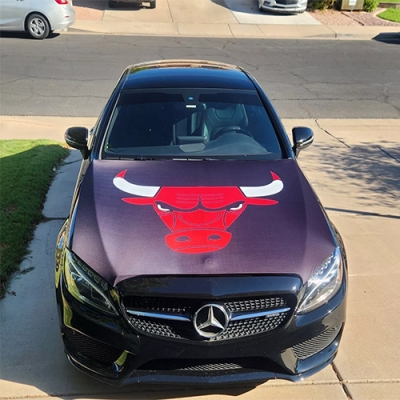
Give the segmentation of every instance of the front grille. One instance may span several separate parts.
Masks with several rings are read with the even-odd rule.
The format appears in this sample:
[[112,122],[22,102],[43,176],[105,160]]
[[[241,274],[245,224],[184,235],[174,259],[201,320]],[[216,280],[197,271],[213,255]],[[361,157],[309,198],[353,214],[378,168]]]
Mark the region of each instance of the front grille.
[[[206,304],[220,304],[230,313],[249,313],[249,317],[243,319],[230,321],[225,332],[213,338],[207,339],[216,341],[234,339],[267,332],[275,329],[282,325],[290,313],[287,308],[293,308],[293,302],[282,296],[268,296],[237,299],[203,300],[182,298],[140,297],[134,296],[128,296],[123,299],[123,303],[127,311],[139,314],[127,314],[128,321],[135,329],[145,334],[185,340],[205,340],[200,338],[190,320],[199,308]],[[178,321],[158,316],[158,318],[152,316],[151,313],[166,313],[181,316],[186,314],[188,321]],[[276,309],[276,312],[265,316],[251,316],[252,312],[272,311]],[[285,311],[278,311],[284,307],[286,307]],[[146,312],[148,315],[139,315]]]
[[140,370],[156,370],[171,371],[175,370],[182,371],[203,372],[208,373],[212,372],[241,370],[245,369],[250,370],[258,370],[276,372],[280,372],[280,368],[268,359],[259,357],[247,357],[249,358],[219,359],[212,360],[212,359],[205,360],[191,359],[158,359],[147,362],[138,368]]
[[[144,333],[159,336],[181,339],[190,339],[195,340],[197,336],[192,323],[186,322],[172,321],[146,317],[128,316],[128,319],[132,326]],[[283,312],[264,317],[251,318],[230,322],[225,332],[218,336],[209,340],[223,340],[239,338],[267,332],[277,328],[285,320],[288,313]]]
[[[128,296],[124,298],[124,304],[126,308],[138,310],[149,311],[184,313],[188,312],[192,309],[198,309],[203,304],[207,303],[207,301],[203,301],[181,298],[169,298],[147,297],[142,297]],[[247,299],[218,301],[223,303],[226,309],[232,312],[254,311],[264,309],[286,306],[286,299],[280,296],[268,296],[270,297],[253,298]],[[216,302],[211,300],[209,302]]]
[[101,342],[97,340],[84,335],[76,331],[69,328],[65,328],[64,333],[64,338],[66,342],[66,346],[71,349],[80,353],[85,356],[90,358],[98,362],[105,363],[111,363],[115,361],[119,358],[123,351],[110,345]]
[[230,322],[226,331],[215,339],[219,340],[230,339],[244,337],[250,335],[258,334],[267,332],[277,328],[281,323],[285,320],[287,313],[279,313],[266,317],[254,318],[244,319],[246,320],[232,321]]
[[277,4],[286,5],[294,5],[298,4],[299,1],[297,0],[275,0]]
[[316,354],[324,349],[330,345],[335,339],[340,330],[342,325],[339,325],[326,331],[311,339],[301,343],[292,347],[293,352],[298,359],[305,359],[310,357]]
[[187,331],[184,329],[186,324],[190,326],[190,324],[186,323],[172,321],[153,318],[145,317],[138,317],[128,316],[128,320],[133,327],[144,333],[159,336],[174,338],[183,338],[187,335],[181,331]]
[[[196,309],[206,302],[193,299],[180,299],[157,297],[144,297],[128,296],[124,298],[124,304],[126,308],[131,308],[136,310],[165,312],[182,313],[182,314],[188,312],[192,309]],[[286,299],[280,296],[268,296],[268,297],[234,300],[230,300],[222,301],[226,309],[232,312],[253,311],[262,310],[270,308],[286,306]]]
[[286,306],[286,300],[282,297],[274,297],[269,297],[232,301],[228,301],[224,303],[225,307],[232,312],[236,312],[253,311],[272,308],[278,307],[282,307]]
[[184,313],[193,306],[193,301],[188,299],[180,298],[170,298],[148,297],[144,297],[128,296],[124,298],[124,306],[131,309],[149,311],[167,312],[180,313]]

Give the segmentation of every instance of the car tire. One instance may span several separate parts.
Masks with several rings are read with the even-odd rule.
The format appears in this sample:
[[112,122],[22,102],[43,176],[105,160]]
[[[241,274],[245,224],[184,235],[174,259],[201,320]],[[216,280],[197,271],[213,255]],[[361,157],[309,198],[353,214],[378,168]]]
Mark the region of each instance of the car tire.
[[50,26],[47,20],[43,15],[39,14],[31,14],[27,20],[26,27],[27,31],[32,38],[40,40],[47,38],[50,33]]
[[150,9],[155,9],[156,7],[156,0],[152,0],[154,1],[150,1]]
[[108,2],[109,8],[115,8],[117,6],[117,2],[113,0],[109,0]]

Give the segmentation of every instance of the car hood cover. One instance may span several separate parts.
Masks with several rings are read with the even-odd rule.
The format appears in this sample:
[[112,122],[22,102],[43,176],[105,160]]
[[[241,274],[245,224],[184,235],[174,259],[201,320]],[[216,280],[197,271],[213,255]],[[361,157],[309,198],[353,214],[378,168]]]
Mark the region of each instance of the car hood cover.
[[113,285],[125,279],[137,276],[175,275],[296,274],[306,281],[331,253],[335,245],[332,233],[317,198],[294,160],[250,161],[133,161],[95,160],[87,170],[82,183],[79,198],[73,214],[69,246],[75,254]]

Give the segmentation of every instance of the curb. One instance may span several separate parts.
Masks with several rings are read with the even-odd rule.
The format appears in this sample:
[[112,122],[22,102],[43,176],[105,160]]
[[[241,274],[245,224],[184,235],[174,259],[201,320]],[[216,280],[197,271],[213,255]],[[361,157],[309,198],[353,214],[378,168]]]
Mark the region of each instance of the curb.
[[380,35],[386,35],[385,39],[392,40],[400,40],[400,27],[364,26],[357,27],[343,26],[329,26],[325,25],[317,26],[311,26],[307,25],[292,27],[289,30],[287,25],[261,25],[240,24],[241,30],[236,29],[238,25],[232,26],[228,24],[213,24],[215,28],[213,31],[205,30],[202,24],[192,25],[192,31],[188,32],[188,30],[178,24],[166,24],[162,26],[157,24],[158,28],[147,25],[143,27],[138,24],[131,24],[131,26],[126,26],[118,31],[113,31],[110,26],[107,30],[103,26],[91,27],[80,24],[75,28],[74,26],[68,29],[65,33],[73,35],[85,34],[119,36],[151,36],[174,37],[201,38],[224,38],[247,39],[285,39],[334,40],[370,40]]
[[389,8],[400,9],[400,2],[380,2],[378,5],[378,7],[383,8]]

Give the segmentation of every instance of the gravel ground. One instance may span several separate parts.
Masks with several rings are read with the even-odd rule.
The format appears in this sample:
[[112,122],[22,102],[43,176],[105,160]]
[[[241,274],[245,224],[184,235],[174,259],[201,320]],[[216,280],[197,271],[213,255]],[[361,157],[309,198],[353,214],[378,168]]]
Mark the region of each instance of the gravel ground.
[[378,9],[372,13],[355,11],[351,12],[345,11],[340,11],[330,10],[309,12],[310,15],[324,25],[339,26],[337,25],[346,26],[395,26],[400,27],[400,24],[384,20],[376,16],[385,9]]

